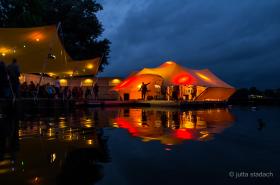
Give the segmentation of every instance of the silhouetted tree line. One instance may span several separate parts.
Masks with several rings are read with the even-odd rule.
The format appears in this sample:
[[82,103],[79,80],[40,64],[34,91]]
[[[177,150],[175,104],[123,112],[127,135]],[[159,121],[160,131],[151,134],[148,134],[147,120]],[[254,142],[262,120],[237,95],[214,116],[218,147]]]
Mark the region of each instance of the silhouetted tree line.
[[255,87],[250,87],[252,88],[245,88],[237,89],[237,90],[234,95],[230,98],[230,102],[252,102],[256,102],[273,103],[279,103],[280,101],[280,88],[276,89],[270,89],[260,90]]
[[101,23],[98,19],[96,15],[97,12],[103,9],[101,5],[94,0],[0,0],[0,27],[29,27],[51,25],[61,23],[60,37],[67,51],[72,58],[76,60],[88,59],[103,56],[102,64],[99,70],[101,71],[104,69],[104,65],[108,65],[108,60],[110,49],[110,41],[107,39],[101,39],[99,38],[104,30]]

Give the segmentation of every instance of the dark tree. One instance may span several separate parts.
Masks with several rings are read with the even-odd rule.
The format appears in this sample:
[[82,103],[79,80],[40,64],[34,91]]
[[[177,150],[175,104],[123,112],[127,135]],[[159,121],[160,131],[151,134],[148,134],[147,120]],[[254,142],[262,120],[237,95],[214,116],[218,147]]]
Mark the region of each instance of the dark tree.
[[110,49],[110,41],[107,39],[99,39],[103,31],[102,25],[96,16],[97,11],[102,10],[102,6],[94,0],[0,0],[0,27],[30,27],[48,25],[61,23],[60,37],[67,51],[73,59],[78,60],[88,59],[96,57],[103,57],[102,64],[99,70],[102,71],[105,65],[108,65],[108,60]]

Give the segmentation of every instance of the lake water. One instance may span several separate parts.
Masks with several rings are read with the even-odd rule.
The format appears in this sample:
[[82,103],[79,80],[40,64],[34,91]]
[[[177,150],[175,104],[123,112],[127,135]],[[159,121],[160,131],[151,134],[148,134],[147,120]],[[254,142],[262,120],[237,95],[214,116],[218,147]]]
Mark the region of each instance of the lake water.
[[55,184],[96,185],[172,185],[207,184],[280,184],[279,178],[280,156],[280,124],[279,120],[280,112],[280,107],[259,107],[255,108],[234,106],[227,109],[188,110],[157,108],[134,108],[78,109],[70,111],[52,110],[41,110],[21,112],[17,115],[0,115],[0,185],[21,184],[39,184],[50,185]]

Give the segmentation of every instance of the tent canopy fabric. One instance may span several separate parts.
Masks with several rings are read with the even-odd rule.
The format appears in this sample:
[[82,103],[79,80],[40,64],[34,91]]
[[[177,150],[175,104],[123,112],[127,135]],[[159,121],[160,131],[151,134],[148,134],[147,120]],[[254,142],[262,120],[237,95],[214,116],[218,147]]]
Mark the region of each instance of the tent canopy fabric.
[[[156,68],[145,68],[134,74],[130,76],[121,83],[114,88],[115,91],[129,93],[127,92],[132,92],[136,90],[142,82],[146,83],[153,82],[153,84],[149,87],[153,88],[155,84],[157,86],[166,86],[189,85],[205,87],[206,90],[202,93],[202,95],[197,97],[197,100],[227,100],[235,91],[234,87],[233,87],[220,79],[208,69],[198,70],[191,69],[183,67],[179,65],[172,61],[168,61]],[[162,81],[159,80],[162,79]]]
[[65,77],[75,75],[73,76],[90,75],[96,75],[99,67],[100,62],[99,58],[89,60],[77,61],[73,61],[69,55],[68,55],[63,46],[58,35],[57,28],[54,24],[51,26],[38,27],[30,28],[0,28],[0,60],[4,61],[8,65],[13,59],[17,59],[20,69],[22,73],[39,73],[43,72],[55,76],[61,76]]
[[156,68],[145,68],[137,73],[140,74],[156,74],[161,76],[171,84],[174,85],[194,85],[208,87],[217,87],[230,88],[234,88],[220,79],[210,71],[208,69],[200,70],[195,70],[183,67],[179,65],[172,61],[168,61]]

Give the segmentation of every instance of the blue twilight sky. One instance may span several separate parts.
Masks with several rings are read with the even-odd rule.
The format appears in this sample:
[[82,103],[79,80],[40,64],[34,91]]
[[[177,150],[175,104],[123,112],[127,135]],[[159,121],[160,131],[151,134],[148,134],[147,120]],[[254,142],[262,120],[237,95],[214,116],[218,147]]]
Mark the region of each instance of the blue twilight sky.
[[133,71],[139,70],[144,67],[155,67],[168,60],[173,60],[184,66],[197,69],[208,68],[224,80],[236,87],[241,87],[256,86],[260,88],[280,88],[280,0],[98,0],[103,6],[104,10],[97,14],[102,22],[105,30],[102,36],[107,38],[112,42],[110,58],[110,64],[100,76],[119,76],[124,77]]

